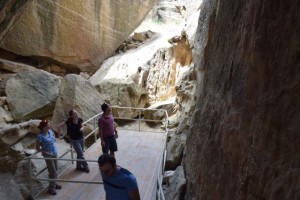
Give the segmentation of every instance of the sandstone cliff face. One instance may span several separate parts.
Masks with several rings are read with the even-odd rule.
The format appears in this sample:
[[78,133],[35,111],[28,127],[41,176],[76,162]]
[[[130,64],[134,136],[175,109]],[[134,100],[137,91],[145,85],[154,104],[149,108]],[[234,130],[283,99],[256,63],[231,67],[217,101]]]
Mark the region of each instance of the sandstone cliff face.
[[27,4],[30,1],[28,0],[8,0],[10,1],[1,0],[0,3],[0,45],[6,33],[11,29],[13,25],[19,18],[22,14],[25,9]]
[[300,125],[299,121],[300,115],[299,109],[300,105],[300,76],[299,72],[300,54],[300,23],[299,2],[290,0],[285,1],[275,0],[262,1],[258,0],[242,1],[229,0],[227,1],[205,1],[201,10],[209,9],[201,14],[199,20],[197,41],[203,41],[202,34],[208,35],[203,55],[200,51],[195,59],[195,66],[204,74],[203,87],[197,87],[201,95],[197,100],[197,104],[187,142],[184,163],[187,181],[187,188],[186,199],[204,200],[273,199],[300,199],[300,145]]
[[7,50],[23,56],[35,56],[54,59],[56,62],[65,67],[75,66],[81,71],[87,71],[94,72],[102,61],[113,54],[116,49],[137,26],[144,18],[147,13],[157,1],[148,0],[144,1],[135,0],[127,1],[116,0],[112,1],[108,0],[100,1],[91,0],[83,1],[64,0],[58,1],[51,1],[47,0],[43,1],[37,0],[32,0],[26,7],[24,12],[9,31],[5,35],[0,47]]

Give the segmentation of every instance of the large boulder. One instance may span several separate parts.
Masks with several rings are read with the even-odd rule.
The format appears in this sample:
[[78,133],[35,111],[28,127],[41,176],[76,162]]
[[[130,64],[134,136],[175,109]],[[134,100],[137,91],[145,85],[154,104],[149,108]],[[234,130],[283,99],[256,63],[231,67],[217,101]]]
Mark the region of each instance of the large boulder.
[[48,1],[32,0],[25,8],[24,12],[6,34],[0,45],[0,47],[11,52],[24,56],[40,56],[49,61],[54,60],[62,66],[67,68],[76,66],[81,71],[89,71],[94,72],[105,59],[113,54],[117,48],[135,28],[139,25],[146,15],[158,0],[144,0],[146,1],[134,0],[129,2],[120,0],[110,1],[111,0],[97,1],[92,0],[82,1],[67,0],[53,1]]
[[158,102],[146,108],[143,113],[144,115],[144,119],[147,120],[158,120],[158,121],[168,117],[169,116],[173,115],[174,113],[175,102],[174,99],[170,99],[172,100],[162,101]]
[[31,119],[35,119],[44,118],[52,115],[54,108],[55,103],[58,96],[60,80],[61,79],[57,76],[49,73],[42,70],[34,71],[19,73],[11,77],[7,82],[5,90],[7,96],[6,100],[9,106],[12,115],[15,121],[19,122]]
[[111,58],[105,61],[98,71],[90,78],[90,82],[96,87],[103,99],[110,103],[112,105],[124,106],[129,107],[144,107],[147,103],[146,87],[147,83],[149,67],[148,63],[152,58],[155,53],[160,46],[164,45],[168,45],[166,41],[164,43],[161,39],[157,39],[146,46],[145,45],[138,48],[130,50],[125,53]]
[[[38,70],[38,69],[32,66],[16,62],[12,62],[7,60],[1,59],[0,60],[0,70],[1,72],[3,71],[4,73],[0,73],[0,96],[6,96],[5,92],[5,88],[7,80],[16,73],[24,72],[29,71],[33,71]],[[2,53],[1,51],[0,54]],[[5,57],[4,55],[3,57]]]
[[101,105],[104,101],[99,93],[93,85],[89,81],[78,75],[74,74],[68,74],[63,78],[61,83],[59,92],[59,96],[56,102],[55,109],[53,114],[52,121],[53,129],[57,131],[57,125],[67,119],[69,110],[73,109],[77,110],[80,115],[84,121],[88,119],[101,112]]

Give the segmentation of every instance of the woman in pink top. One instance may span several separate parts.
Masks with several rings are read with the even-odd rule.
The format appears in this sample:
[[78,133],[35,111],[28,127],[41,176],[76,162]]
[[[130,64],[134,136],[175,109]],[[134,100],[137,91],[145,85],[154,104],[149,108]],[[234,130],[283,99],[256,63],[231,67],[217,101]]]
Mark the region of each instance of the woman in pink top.
[[98,121],[99,133],[99,134],[101,141],[102,150],[104,154],[108,154],[109,151],[110,153],[110,155],[114,156],[114,152],[118,150],[117,145],[116,138],[118,137],[118,133],[115,126],[114,119],[111,112],[111,108],[108,104],[104,103],[101,106],[103,113],[99,119]]

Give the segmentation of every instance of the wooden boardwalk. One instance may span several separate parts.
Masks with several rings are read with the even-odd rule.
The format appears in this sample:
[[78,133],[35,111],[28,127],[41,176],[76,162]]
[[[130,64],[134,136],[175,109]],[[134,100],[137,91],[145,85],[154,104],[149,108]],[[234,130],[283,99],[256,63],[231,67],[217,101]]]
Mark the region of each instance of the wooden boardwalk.
[[[166,133],[158,132],[124,130],[120,129],[119,132],[119,137],[117,140],[119,150],[116,154],[117,165],[119,165],[131,171],[136,176],[141,197],[142,200],[156,200],[156,187],[158,171],[161,165],[162,154],[166,140]],[[58,199],[62,200],[66,199],[71,200],[91,200],[95,199],[100,200],[105,200],[105,193],[102,184],[71,183],[69,182],[61,182],[58,184],[62,185],[62,189],[57,191],[57,195],[53,196],[43,193],[39,195],[36,199]],[[90,173],[75,171],[75,164],[59,177],[61,179],[88,181],[102,181],[97,162],[89,162]],[[102,153],[100,142],[99,140],[94,145],[85,152],[86,159],[91,160],[97,160]]]

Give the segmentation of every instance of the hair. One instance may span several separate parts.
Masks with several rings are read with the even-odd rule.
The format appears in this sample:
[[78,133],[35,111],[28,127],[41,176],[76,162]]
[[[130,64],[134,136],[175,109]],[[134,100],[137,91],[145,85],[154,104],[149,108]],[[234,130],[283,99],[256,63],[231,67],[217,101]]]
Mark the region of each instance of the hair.
[[39,126],[38,127],[40,130],[44,129],[47,125],[48,124],[48,120],[41,120]]
[[71,117],[73,115],[74,111],[73,109],[69,111],[69,117]]
[[98,163],[101,167],[102,166],[107,163],[111,164],[112,166],[116,166],[116,161],[115,157],[111,156],[113,155],[107,154],[102,154],[98,159]]
[[108,108],[109,107],[107,103],[103,103],[101,106],[102,111],[105,112]]
[[69,114],[68,121],[72,121],[73,119],[74,112],[75,114],[76,112],[78,117],[79,117],[77,111],[75,109],[71,109],[73,110],[70,110],[68,114]]

